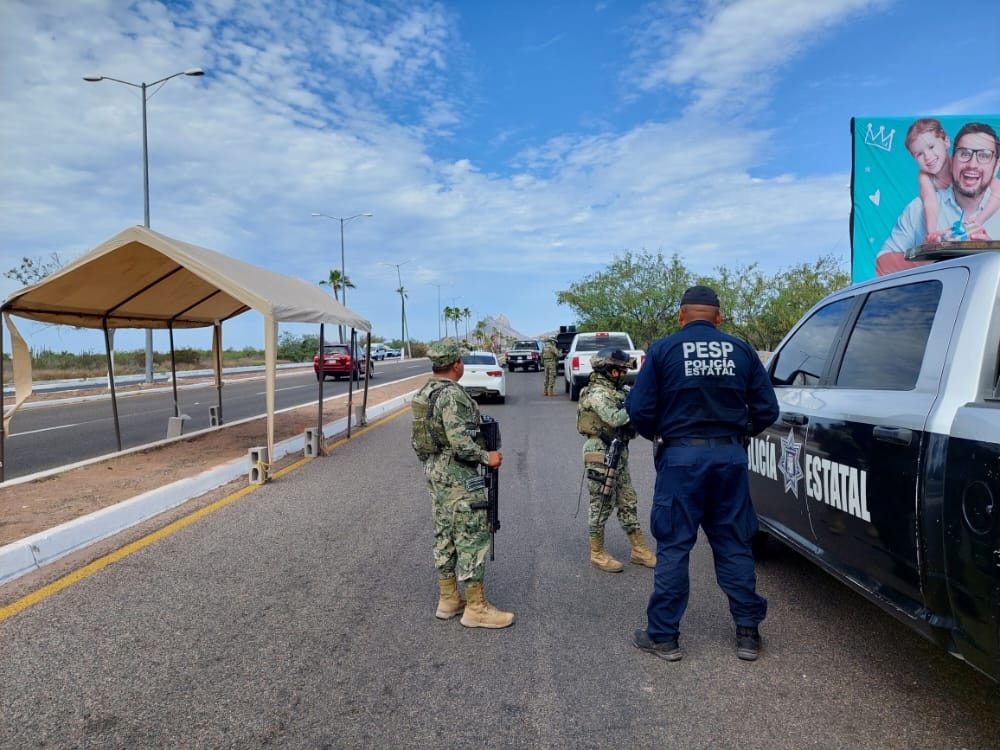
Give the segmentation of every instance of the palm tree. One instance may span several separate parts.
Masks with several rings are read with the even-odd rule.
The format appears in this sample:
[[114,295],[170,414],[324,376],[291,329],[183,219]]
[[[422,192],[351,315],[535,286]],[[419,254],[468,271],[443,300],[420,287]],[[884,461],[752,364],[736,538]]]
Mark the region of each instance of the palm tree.
[[[460,309],[456,307],[446,306],[443,311],[444,316],[446,321],[451,321],[455,323],[455,339],[458,340],[458,322],[461,318],[461,313]],[[447,323],[446,325],[446,335],[447,333]]]
[[[339,293],[340,289],[352,288],[356,288],[355,286],[346,275],[342,274],[340,270],[335,269],[331,269],[327,280],[320,280],[319,285],[327,285],[331,287],[336,301],[340,301]],[[339,339],[340,343],[344,343],[344,327],[338,324]]]
[[465,339],[467,343],[469,339],[469,319],[471,316],[472,312],[469,307],[465,307],[462,311],[462,315],[465,319]]

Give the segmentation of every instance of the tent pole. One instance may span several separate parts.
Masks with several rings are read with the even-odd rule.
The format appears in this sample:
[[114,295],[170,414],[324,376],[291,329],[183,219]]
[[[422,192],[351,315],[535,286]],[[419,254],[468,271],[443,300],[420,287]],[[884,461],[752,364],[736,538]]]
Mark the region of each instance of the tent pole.
[[217,395],[217,418],[218,426],[223,426],[222,381],[222,323],[217,321],[213,326],[213,340],[215,380]]
[[367,424],[366,417],[370,375],[369,371],[372,365],[371,350],[371,331],[367,332],[365,351],[366,351],[366,370],[364,392],[362,399],[362,407],[359,421],[359,425],[363,425]]
[[353,365],[357,348],[357,341],[356,330],[351,328],[349,339],[350,345],[350,352],[352,372],[348,375],[347,426],[347,438],[351,438],[353,396],[354,390],[354,380]]
[[[6,438],[5,431],[5,408],[3,404],[3,385],[4,379],[3,356],[3,327],[2,320],[0,320],[0,483],[5,482],[5,442]],[[2,308],[0,308],[0,316],[2,316]],[[13,361],[13,346],[12,348],[12,363]]]
[[319,442],[320,450],[317,451],[318,455],[325,455],[325,440],[323,430],[323,418],[324,398],[323,394],[325,378],[323,353],[325,344],[324,337],[324,324],[321,322],[319,333],[319,353],[318,368],[317,372],[318,376],[318,413],[317,436]]
[[[171,362],[172,384],[174,411],[174,417],[180,417],[177,388],[177,374],[173,326],[172,321],[168,329],[169,335],[170,357]],[[147,329],[151,335],[152,329]]]
[[122,451],[122,444],[116,393],[112,355],[111,336],[107,322],[107,317],[105,316],[102,321],[102,327],[104,332],[106,351],[106,357],[109,376],[109,384],[117,448],[118,453]]

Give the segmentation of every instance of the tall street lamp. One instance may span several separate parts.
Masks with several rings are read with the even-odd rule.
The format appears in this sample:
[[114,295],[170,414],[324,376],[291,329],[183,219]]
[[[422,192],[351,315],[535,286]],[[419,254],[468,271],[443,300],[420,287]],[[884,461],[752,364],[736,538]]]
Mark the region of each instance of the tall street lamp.
[[[353,219],[363,217],[372,217],[373,213],[367,212],[345,217],[337,217],[321,213],[313,212],[312,217],[318,217],[329,218],[340,222],[341,258],[341,273],[342,279],[346,279],[344,242],[344,223]],[[344,287],[342,299],[346,308],[346,287]]]
[[438,328],[438,340],[441,340],[442,336],[441,331],[442,311],[441,306],[441,284],[435,283],[431,284],[437,288],[437,306]]
[[392,263],[380,262],[380,264],[396,268],[399,287],[397,291],[400,295],[401,301],[401,345],[405,348],[407,357],[412,359],[412,352],[407,334],[406,318],[405,313],[405,293],[401,279],[400,267],[413,260],[413,257],[399,263]]
[[[87,75],[82,78],[88,82],[99,82],[105,80],[121,83],[141,90],[142,107],[142,123],[144,206],[144,226],[150,228],[147,123],[147,100],[157,92],[147,93],[150,88],[158,85],[178,76],[204,76],[204,71],[199,68],[192,68],[187,70],[178,72],[150,83],[135,83],[107,76],[97,75]],[[150,384],[153,380],[153,362],[152,329],[146,329],[146,370],[145,381]]]

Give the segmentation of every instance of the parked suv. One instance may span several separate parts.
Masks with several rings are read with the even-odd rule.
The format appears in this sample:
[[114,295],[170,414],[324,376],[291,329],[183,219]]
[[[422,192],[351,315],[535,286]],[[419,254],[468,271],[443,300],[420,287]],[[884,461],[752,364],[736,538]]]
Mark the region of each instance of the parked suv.
[[385,359],[387,352],[387,347],[382,343],[372,343],[370,349],[370,359],[380,361]]
[[366,365],[370,365],[369,379],[374,377],[374,365],[367,361],[361,347],[355,347],[352,357],[351,344],[325,344],[323,350],[322,366],[321,368],[319,352],[314,356],[313,365],[315,374],[317,379],[332,377],[337,380],[349,376],[358,381],[366,371]]

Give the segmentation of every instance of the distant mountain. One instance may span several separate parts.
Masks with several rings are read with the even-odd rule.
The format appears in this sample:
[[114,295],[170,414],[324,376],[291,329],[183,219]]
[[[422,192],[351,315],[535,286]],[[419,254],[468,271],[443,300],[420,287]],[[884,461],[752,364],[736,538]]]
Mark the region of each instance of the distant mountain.
[[488,315],[483,318],[484,326],[487,333],[491,338],[495,336],[502,339],[523,339],[528,337],[512,328],[509,318],[506,315],[502,314],[497,317]]
[[[486,315],[482,319],[488,339],[498,341],[502,347],[509,341],[517,340],[536,339],[544,340],[549,337],[555,337],[559,329],[549,332],[543,332],[536,335],[526,335],[513,328],[508,317],[504,313],[497,316]],[[476,341],[470,329],[470,339],[472,343]],[[465,335],[460,335],[460,340]]]

